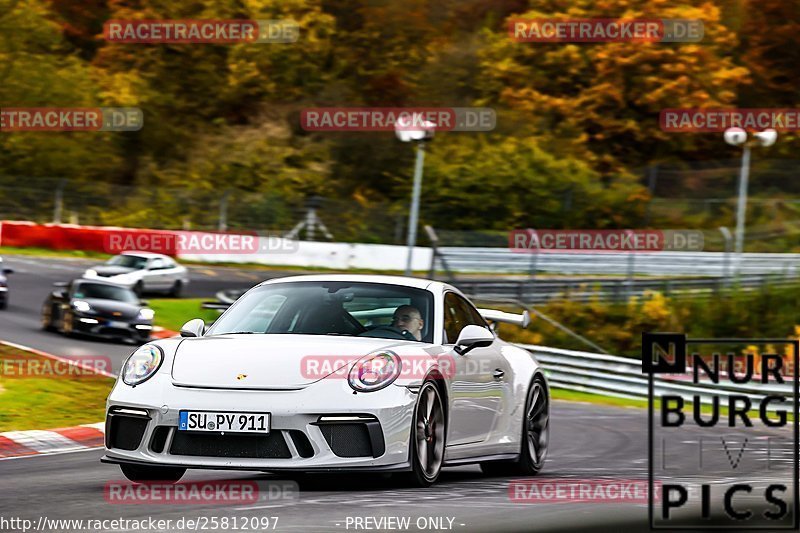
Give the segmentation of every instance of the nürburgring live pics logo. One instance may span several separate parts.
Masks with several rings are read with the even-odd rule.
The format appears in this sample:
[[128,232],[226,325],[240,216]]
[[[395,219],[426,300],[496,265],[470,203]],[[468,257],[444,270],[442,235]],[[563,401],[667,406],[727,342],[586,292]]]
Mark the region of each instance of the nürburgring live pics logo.
[[[649,509],[651,529],[682,529],[707,528],[731,530],[738,529],[797,529],[799,501],[798,484],[799,453],[797,364],[800,341],[781,339],[687,339],[686,335],[669,333],[643,333],[642,366],[648,377],[649,401],[648,448],[650,496]],[[654,483],[661,483],[661,501],[657,503],[652,498]]]

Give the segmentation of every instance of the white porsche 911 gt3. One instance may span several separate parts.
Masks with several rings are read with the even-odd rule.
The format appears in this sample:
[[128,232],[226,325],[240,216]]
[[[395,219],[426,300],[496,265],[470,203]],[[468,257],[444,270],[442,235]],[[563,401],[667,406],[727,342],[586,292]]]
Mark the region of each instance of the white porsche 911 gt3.
[[542,369],[530,353],[500,340],[486,321],[509,321],[525,325],[528,317],[475,308],[457,289],[442,282],[400,277],[353,275],[316,275],[275,279],[257,285],[236,301],[207,331],[201,319],[189,320],[178,337],[148,343],[130,355],[107,401],[105,462],[117,464],[131,481],[178,481],[188,468],[313,472],[336,471],[403,472],[416,484],[424,487],[436,481],[443,466],[479,463],[486,473],[534,475],[543,467],[548,445],[549,389]]

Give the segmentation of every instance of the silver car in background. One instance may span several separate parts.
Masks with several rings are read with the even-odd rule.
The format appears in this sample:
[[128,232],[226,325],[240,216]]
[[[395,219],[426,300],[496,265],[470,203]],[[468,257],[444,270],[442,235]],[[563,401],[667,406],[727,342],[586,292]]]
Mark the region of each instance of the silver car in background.
[[188,272],[186,268],[176,263],[173,258],[166,255],[148,252],[136,251],[126,251],[110,259],[105,263],[86,270],[83,277],[89,279],[100,278],[104,281],[132,289],[139,295],[156,292],[165,293],[178,298],[189,283]]

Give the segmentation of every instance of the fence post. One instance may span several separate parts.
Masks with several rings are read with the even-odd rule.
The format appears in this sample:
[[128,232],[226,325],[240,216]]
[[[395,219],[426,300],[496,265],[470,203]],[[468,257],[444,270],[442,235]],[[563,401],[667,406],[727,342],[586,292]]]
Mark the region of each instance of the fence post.
[[723,237],[724,241],[723,270],[724,286],[727,287],[730,283],[730,258],[732,239],[732,235],[729,229],[723,226],[718,228]]
[[[538,263],[538,255],[539,245],[537,236],[536,242],[536,246],[532,246],[533,242],[531,239],[531,246],[529,246],[530,252],[532,255],[529,265],[529,271],[530,291],[533,296],[535,290],[537,269]],[[528,227],[528,231],[532,239],[536,235],[536,231]],[[521,290],[520,300],[524,302],[522,295],[524,295],[524,288],[525,280],[522,280],[522,284],[523,288]]]
[[[634,280],[635,274],[635,250],[628,253],[627,264],[626,294],[626,299],[630,298],[632,294]],[[635,242],[632,230],[626,230],[626,234],[629,234],[631,237],[631,241]]]
[[53,224],[59,224],[61,223],[63,208],[63,193],[66,180],[64,179],[60,179],[57,184],[55,192],[54,204],[53,219]]
[[219,208],[218,229],[220,231],[226,231],[228,226],[227,223],[227,213],[228,201],[230,194],[230,190],[226,189],[223,194],[220,200]]
[[429,279],[435,279],[436,267],[436,261],[439,253],[438,250],[438,237],[435,232],[433,228],[429,225],[425,225],[424,229],[429,239],[431,244],[432,252],[431,261],[429,271]]

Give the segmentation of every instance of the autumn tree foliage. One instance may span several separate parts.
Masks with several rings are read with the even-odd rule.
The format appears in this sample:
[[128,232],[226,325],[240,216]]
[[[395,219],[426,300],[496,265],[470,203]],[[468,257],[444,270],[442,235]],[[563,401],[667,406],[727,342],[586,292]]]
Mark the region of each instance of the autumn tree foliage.
[[[412,147],[398,142],[392,133],[308,132],[299,127],[301,109],[323,106],[393,106],[494,107],[498,126],[490,133],[440,132],[428,148],[422,220],[440,227],[471,229],[537,226],[634,227],[642,223],[647,194],[642,177],[643,168],[654,163],[731,157],[715,134],[669,134],[659,130],[659,110],[679,107],[796,106],[800,84],[797,39],[800,17],[796,0],[499,0],[201,0],[189,3],[160,0],[0,0],[0,106],[136,106],[145,112],[146,128],[133,133],[0,133],[0,176],[57,176],[86,182],[169,187],[213,191],[227,187],[299,201],[310,194],[361,202],[406,206],[414,157]],[[516,18],[620,18],[701,19],[705,36],[699,43],[538,44],[515,42],[508,34],[507,21]],[[300,25],[300,39],[293,44],[123,44],[104,41],[101,28],[108,19],[292,19]],[[789,135],[773,153],[791,156],[798,141]],[[130,209],[122,200],[116,210]]]

